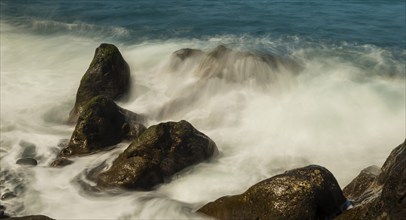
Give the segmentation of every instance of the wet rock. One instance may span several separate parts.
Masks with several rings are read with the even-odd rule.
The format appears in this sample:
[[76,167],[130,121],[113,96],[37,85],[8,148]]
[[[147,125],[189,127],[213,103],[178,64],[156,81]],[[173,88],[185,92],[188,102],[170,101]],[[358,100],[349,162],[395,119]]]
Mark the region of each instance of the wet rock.
[[371,193],[373,192],[372,188],[374,187],[374,183],[378,177],[381,173],[381,168],[380,168],[376,166],[370,166],[361,171],[361,173],[343,189],[343,193],[348,199],[353,200],[356,204],[362,202],[362,199],[366,197],[361,197],[362,194],[367,195],[368,193],[368,189]]
[[214,142],[205,135],[194,128],[189,122],[183,120],[179,122],[172,122],[162,123],[150,127],[123,152],[119,156],[113,163],[110,169],[98,175],[97,181],[100,186],[109,187],[119,187],[135,189],[149,189],[158,184],[164,182],[164,179],[187,167],[207,159],[217,152],[217,148]]
[[16,196],[14,192],[8,192],[4,193],[1,197],[1,200],[6,200],[11,199],[16,197]]
[[22,159],[18,159],[16,162],[16,164],[22,165],[26,165],[35,166],[38,164],[37,160],[33,158],[20,158]]
[[65,157],[60,157],[62,158],[58,158],[51,163],[50,166],[53,167],[63,167],[69,165],[73,163],[73,161],[68,159]]
[[92,99],[84,106],[70,140],[68,146],[60,152],[59,157],[68,157],[74,155],[79,155],[93,153],[109,146],[115,145],[125,139],[131,139],[139,136],[145,129],[145,128],[142,124],[138,123],[141,119],[139,115],[124,109],[116,105],[110,98],[103,96],[97,96]]
[[130,88],[130,68],[122,56],[117,47],[111,44],[102,44],[96,49],[94,57],[88,69],[82,78],[77,92],[75,105],[70,113],[69,122],[74,123],[77,119],[88,101],[97,96],[103,95],[111,99],[115,100],[127,94]]
[[341,220],[348,219],[404,219],[406,215],[406,146],[406,141],[393,150],[385,162],[382,168],[382,172],[371,185],[372,185],[366,193],[362,193],[360,197],[355,199],[362,201],[353,208],[343,213],[336,218]]
[[[192,65],[196,65],[199,60],[195,58],[200,58],[204,53],[203,51],[196,49],[184,48],[173,52],[170,61],[170,67],[172,71],[177,71],[183,66],[184,68],[186,63],[192,63]],[[187,70],[190,70],[188,65]]]
[[299,63],[291,59],[285,58],[269,53],[258,53],[244,52],[229,48],[223,45],[219,45],[211,51],[205,54],[198,66],[197,75],[202,79],[211,79],[216,78],[221,79],[227,82],[242,83],[251,82],[255,82],[259,85],[263,85],[275,82],[283,78],[282,75],[286,74],[294,76],[298,74],[303,68]]
[[173,55],[177,57],[178,58],[183,61],[183,60],[196,56],[198,56],[203,54],[203,51],[196,49],[185,48],[174,52]]
[[11,217],[10,220],[55,220],[51,218],[43,215],[30,215],[32,216],[16,217]]
[[21,141],[19,144],[23,150],[23,152],[21,154],[21,158],[35,158],[36,156],[36,146],[33,144],[25,141]]
[[0,210],[0,219],[8,219],[11,217],[7,214],[2,210]]
[[223,197],[207,204],[197,211],[218,219],[284,219],[328,219],[338,214],[341,210],[343,205],[346,204],[346,200],[334,176],[326,169],[320,166],[313,165],[288,171],[255,184],[242,194],[238,195]]

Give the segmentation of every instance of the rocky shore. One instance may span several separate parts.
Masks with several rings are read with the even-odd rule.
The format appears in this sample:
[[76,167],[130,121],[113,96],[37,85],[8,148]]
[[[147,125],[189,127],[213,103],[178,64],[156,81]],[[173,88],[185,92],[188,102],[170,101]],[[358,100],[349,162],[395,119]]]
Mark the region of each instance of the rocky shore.
[[[171,176],[184,169],[210,159],[218,155],[218,150],[215,142],[197,129],[190,123],[184,120],[177,122],[163,122],[147,127],[143,124],[147,116],[140,115],[117,105],[115,101],[127,95],[130,89],[130,69],[117,47],[110,44],[101,44],[96,50],[93,60],[82,79],[76,95],[76,101],[67,121],[76,124],[70,140],[50,165],[63,172],[63,167],[75,162],[71,159],[77,156],[84,156],[113,148],[117,144],[127,141],[132,142],[114,161],[108,169],[97,172],[88,178],[96,183],[101,189],[116,188],[127,190],[151,190],[159,184],[171,181]],[[227,195],[204,205],[195,212],[218,219],[366,219],[404,219],[406,214],[406,140],[393,150],[382,167],[372,166],[365,169],[349,184],[341,189],[333,174],[326,168],[319,165],[311,165],[287,171],[259,182],[239,195]],[[210,59],[225,59],[221,54],[239,54],[231,49],[220,46],[206,54],[202,51],[193,49],[184,49],[174,52],[172,59],[176,59],[172,68],[177,68],[190,57],[202,57],[201,75],[205,73],[204,62]],[[297,65],[270,55],[242,54],[267,63],[275,69],[289,67],[300,69]],[[0,218],[36,220],[51,219],[45,216],[10,217],[3,206],[0,214]],[[16,164],[35,166],[36,162],[31,154],[18,160]],[[207,75],[204,77],[228,77],[232,80],[243,80],[230,75],[222,76]]]

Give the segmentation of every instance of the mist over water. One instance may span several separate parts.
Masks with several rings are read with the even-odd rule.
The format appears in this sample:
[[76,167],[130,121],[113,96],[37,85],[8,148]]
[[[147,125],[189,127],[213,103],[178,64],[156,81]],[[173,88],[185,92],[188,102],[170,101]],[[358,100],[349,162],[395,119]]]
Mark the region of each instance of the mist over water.
[[[264,35],[229,33],[209,35],[199,38],[174,36],[160,40],[154,37],[131,41],[135,30],[127,27],[86,22],[51,20],[36,18],[22,25],[15,21],[1,21],[1,106],[0,185],[1,195],[11,190],[17,197],[2,200],[1,204],[7,207],[6,212],[14,216],[34,214],[42,214],[58,219],[101,219],[202,218],[193,212],[206,203],[225,195],[239,194],[259,181],[293,168],[314,164],[324,166],[332,172],[342,188],[364,168],[373,164],[381,166],[392,149],[404,140],[406,131],[406,119],[405,50],[401,46],[387,47],[388,41],[382,45],[324,40],[316,41],[297,35]],[[48,167],[61,149],[60,143],[70,138],[74,127],[64,123],[72,107],[80,80],[92,60],[95,48],[105,41],[117,45],[131,69],[133,87],[129,96],[117,103],[122,107],[147,116],[146,126],[168,121],[186,120],[216,142],[221,154],[211,160],[183,170],[166,183],[149,192],[131,191],[97,191],[92,182],[86,179],[87,172],[103,163],[110,164],[130,143],[120,143],[112,150],[74,159],[73,164],[60,169]],[[39,164],[35,167],[26,167],[15,164],[16,160],[27,154],[34,154]],[[194,48],[202,51],[184,60],[179,59],[174,52],[183,48]],[[220,44],[230,49],[225,52],[215,50]]]

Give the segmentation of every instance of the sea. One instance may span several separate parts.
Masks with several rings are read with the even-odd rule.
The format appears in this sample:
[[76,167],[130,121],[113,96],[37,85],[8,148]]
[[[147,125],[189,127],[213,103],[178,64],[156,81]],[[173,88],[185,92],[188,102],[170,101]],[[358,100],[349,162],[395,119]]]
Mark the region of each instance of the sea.
[[[1,0],[0,42],[1,98],[0,186],[1,194],[0,204],[10,216],[42,214],[57,219],[201,219],[206,217],[194,212],[202,206],[222,196],[240,194],[256,183],[287,170],[312,164],[324,166],[334,174],[341,187],[345,187],[362,169],[371,165],[381,166],[393,148],[406,140],[406,76],[406,2],[402,0],[250,0],[190,0],[186,1],[174,0]],[[75,126],[66,123],[82,76],[87,70],[97,48],[102,42],[116,45],[131,68],[131,90],[127,98],[116,101],[119,106],[145,116],[145,125],[149,126],[163,122],[186,120],[215,141],[220,152],[214,158],[181,171],[151,191],[95,190],[95,184],[87,178],[88,171],[103,163],[110,164],[130,143],[126,142],[118,144],[111,150],[72,159],[75,163],[62,168],[53,168],[49,166],[63,146],[70,138]],[[235,52],[233,56],[210,60],[202,64],[197,58],[185,62],[175,62],[173,53],[184,48],[198,49],[208,54],[220,45],[224,46]],[[265,54],[288,62],[298,68],[271,68],[262,58]],[[38,160],[38,166],[23,166],[15,163],[18,159],[29,156]]]

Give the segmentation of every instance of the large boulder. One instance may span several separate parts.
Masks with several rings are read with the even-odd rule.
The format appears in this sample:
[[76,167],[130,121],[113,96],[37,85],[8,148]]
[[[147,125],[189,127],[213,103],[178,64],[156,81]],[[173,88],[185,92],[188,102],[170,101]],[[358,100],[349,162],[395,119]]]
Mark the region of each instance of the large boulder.
[[376,178],[369,188],[362,193],[356,200],[361,201],[353,208],[338,216],[336,219],[400,219],[404,219],[406,215],[406,141],[393,150],[383,165],[381,174]]
[[252,186],[244,194],[223,197],[207,204],[197,211],[219,219],[229,220],[234,219],[328,219],[340,213],[346,200],[335,178],[327,169],[320,166],[313,165],[288,171],[260,182]]
[[125,139],[132,140],[139,136],[146,128],[140,123],[140,116],[134,113],[117,106],[111,99],[104,96],[97,96],[89,101],[84,107],[81,113],[71,138],[67,147],[66,147],[60,152],[59,157],[68,157],[74,155],[88,154],[118,143]]
[[77,119],[82,111],[86,103],[96,96],[103,95],[114,100],[118,99],[127,93],[130,88],[130,69],[128,65],[117,48],[117,47],[111,44],[106,44],[102,44],[96,49],[94,57],[88,69],[82,78],[76,96],[76,101],[74,106],[70,113],[69,122],[74,123]]
[[194,128],[189,122],[183,120],[179,122],[169,122],[151,126],[124,151],[113,163],[110,169],[98,175],[97,180],[99,186],[108,187],[120,187],[134,189],[149,189],[159,183],[163,183],[166,178],[187,167],[198,163],[207,159],[217,152],[216,144],[208,137]]

